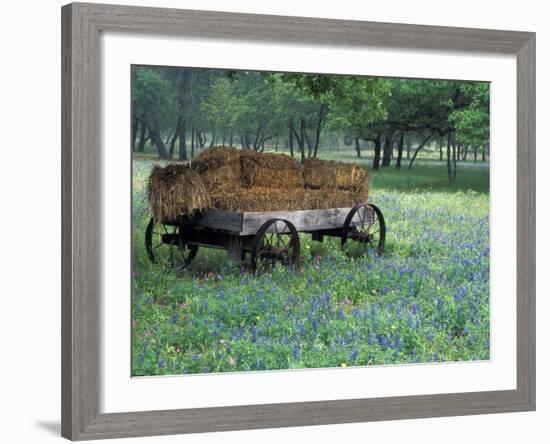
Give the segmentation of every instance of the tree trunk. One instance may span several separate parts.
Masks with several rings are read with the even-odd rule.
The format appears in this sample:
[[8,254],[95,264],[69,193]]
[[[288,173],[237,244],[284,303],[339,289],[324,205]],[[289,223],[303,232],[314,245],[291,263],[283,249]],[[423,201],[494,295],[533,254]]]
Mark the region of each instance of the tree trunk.
[[305,162],[305,121],[303,117],[302,116],[300,123],[300,136],[298,140],[300,151],[301,158],[299,163],[304,164]]
[[410,158],[410,152],[412,147],[412,143],[410,137],[408,137],[407,140],[406,144],[407,160],[411,159]]
[[452,172],[453,182],[456,182],[457,162],[457,148],[459,148],[459,144],[457,147],[457,145],[453,140],[452,147]]
[[382,162],[381,166],[386,167],[390,165],[391,163],[392,152],[393,146],[393,131],[394,130],[390,129],[386,131],[384,138],[384,145]]
[[209,147],[211,148],[213,147],[215,142],[216,136],[215,132],[213,130],[212,135],[211,141]]
[[378,134],[374,142],[374,148],[373,165],[373,169],[375,170],[379,169],[380,163],[381,140],[381,134]]
[[486,160],[486,147],[483,147],[482,150],[482,161],[485,162]]
[[397,150],[398,150],[396,162],[396,168],[399,169],[401,168],[401,163],[403,152],[404,141],[405,131],[401,131],[400,137],[398,143]]
[[321,130],[324,117],[326,109],[326,105],[325,104],[321,104],[319,112],[319,117],[316,130],[316,136],[314,148],[314,157],[317,157],[318,150],[320,137]]
[[136,147],[137,134],[138,128],[138,122],[136,118],[134,117],[133,116],[132,123],[132,151],[135,151]]
[[152,143],[154,144],[157,149],[158,155],[160,159],[167,159],[168,157],[168,153],[167,153],[165,144],[160,134],[160,130],[159,129],[151,130],[151,128],[149,128]]
[[182,119],[181,123],[179,126],[178,134],[179,138],[179,150],[178,159],[181,160],[187,160],[187,156],[186,135],[186,120]]
[[300,151],[300,163],[304,165],[306,159],[305,154],[305,123],[303,119],[301,119],[300,124],[300,133],[297,132],[295,128],[291,125],[291,129],[295,137],[298,144],[298,147]]
[[305,119],[304,122],[304,138],[306,143],[308,147],[308,152],[307,156],[308,158],[312,157],[313,151],[313,146],[309,138],[305,124]]
[[261,125],[259,125],[255,136],[253,145],[253,149],[257,151],[260,149],[261,139],[262,139],[261,130],[262,129]]
[[413,155],[410,161],[408,168],[410,170],[421,148],[424,147],[431,137],[432,137],[433,133],[432,133],[418,146]]
[[233,147],[233,129],[230,130],[229,141],[229,146]]
[[448,177],[449,181],[452,182],[451,161],[451,133],[449,133],[447,139],[447,150],[446,155],[447,153],[446,161]]
[[289,146],[290,154],[293,158],[294,156],[293,137],[293,124],[292,119],[289,119]]
[[146,126],[142,121],[140,124],[140,133],[138,145],[138,152],[143,153],[144,151],[145,144],[148,139],[146,138],[146,134],[147,130]]
[[192,160],[195,156],[195,124],[193,121],[191,132],[191,158]]
[[355,143],[356,153],[358,158],[361,158],[361,151],[360,142],[358,137],[355,138]]
[[178,138],[178,133],[179,127],[181,124],[181,117],[178,121],[175,129],[171,139],[169,143],[169,159],[173,158],[175,148],[175,144]]
[[157,149],[158,154],[159,158],[163,159],[167,159],[168,155],[165,144],[162,138],[159,128],[152,129],[144,120],[134,115],[136,119],[140,122],[141,125],[147,129],[152,143]]

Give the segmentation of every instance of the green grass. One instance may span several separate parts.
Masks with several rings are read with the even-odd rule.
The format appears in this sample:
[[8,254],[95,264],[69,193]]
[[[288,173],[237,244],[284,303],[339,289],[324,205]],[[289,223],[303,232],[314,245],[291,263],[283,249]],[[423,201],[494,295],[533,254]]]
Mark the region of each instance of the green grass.
[[371,172],[371,200],[383,210],[388,226],[386,253],[382,258],[349,259],[342,253],[336,239],[319,245],[302,234],[302,266],[297,270],[278,268],[268,275],[254,277],[244,268],[228,266],[225,252],[202,248],[189,268],[176,275],[150,263],[145,255],[143,235],[149,214],[146,198],[146,178],[151,165],[150,161],[133,161],[133,246],[132,363],[134,375],[145,375],[392,364],[489,359],[489,169],[484,165],[459,169],[457,184],[448,184],[444,164],[418,164],[410,171],[391,168]]

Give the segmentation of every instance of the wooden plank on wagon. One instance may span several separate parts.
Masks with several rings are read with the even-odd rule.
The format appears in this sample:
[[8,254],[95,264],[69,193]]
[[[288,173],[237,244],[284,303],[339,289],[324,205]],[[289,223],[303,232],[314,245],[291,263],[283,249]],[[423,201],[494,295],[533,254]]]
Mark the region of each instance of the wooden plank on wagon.
[[351,208],[333,208],[331,209],[308,210],[275,212],[247,212],[243,213],[243,223],[240,235],[248,235],[256,233],[263,223],[268,220],[273,218],[284,219],[289,221],[296,227],[297,231],[309,231],[339,228],[343,226],[345,219]]
[[243,213],[217,210],[210,210],[201,214],[194,220],[193,224],[202,227],[225,231],[238,234],[242,231],[243,221]]

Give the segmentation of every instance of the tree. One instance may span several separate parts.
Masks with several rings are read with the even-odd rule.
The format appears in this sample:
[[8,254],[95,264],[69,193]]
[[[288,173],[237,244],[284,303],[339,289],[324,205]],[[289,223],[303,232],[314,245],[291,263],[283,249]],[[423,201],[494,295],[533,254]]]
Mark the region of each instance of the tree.
[[459,85],[461,92],[465,97],[467,105],[459,109],[454,110],[449,117],[449,121],[455,129],[456,133],[455,138],[456,142],[465,146],[484,147],[489,144],[490,136],[490,127],[489,110],[490,106],[489,87],[489,83],[468,83]]
[[[326,94],[326,99],[328,103],[329,114],[327,119],[329,128],[351,133],[357,138],[365,140],[372,140],[375,145],[375,154],[372,167],[377,170],[379,161],[381,138],[387,116],[384,102],[390,94],[391,82],[385,79],[353,76],[337,76],[331,88]],[[359,157],[360,150],[355,149]]]
[[[162,130],[174,122],[174,116],[177,115],[177,103],[175,99],[176,96],[173,85],[170,81],[167,74],[167,70],[162,68],[142,67],[134,67],[132,71],[132,103],[133,123],[141,125],[143,131],[147,130],[151,141],[157,150],[159,157],[163,159],[168,158],[168,153],[162,135]],[[141,143],[144,139],[144,135],[140,140],[140,150],[142,147]]]
[[[200,103],[199,109],[203,124],[211,129],[213,134],[222,134],[222,142],[224,145],[226,138],[226,133],[232,132],[236,121],[237,100],[232,90],[233,86],[231,80],[226,77],[222,77],[213,81],[206,96]],[[230,136],[230,146],[234,142]]]

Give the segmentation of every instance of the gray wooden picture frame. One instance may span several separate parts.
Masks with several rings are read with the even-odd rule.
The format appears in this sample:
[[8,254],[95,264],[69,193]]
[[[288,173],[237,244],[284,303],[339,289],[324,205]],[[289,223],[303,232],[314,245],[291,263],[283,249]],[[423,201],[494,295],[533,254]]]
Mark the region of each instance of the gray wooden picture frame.
[[[252,429],[504,412],[535,410],[535,33],[276,16],[77,3],[62,7],[62,436],[74,440]],[[99,34],[104,31],[163,34],[263,41],[271,40],[339,46],[366,46],[509,54],[517,57],[517,388],[513,390],[310,402],[116,413],[99,412],[100,254],[100,108],[99,95],[100,59]]]

